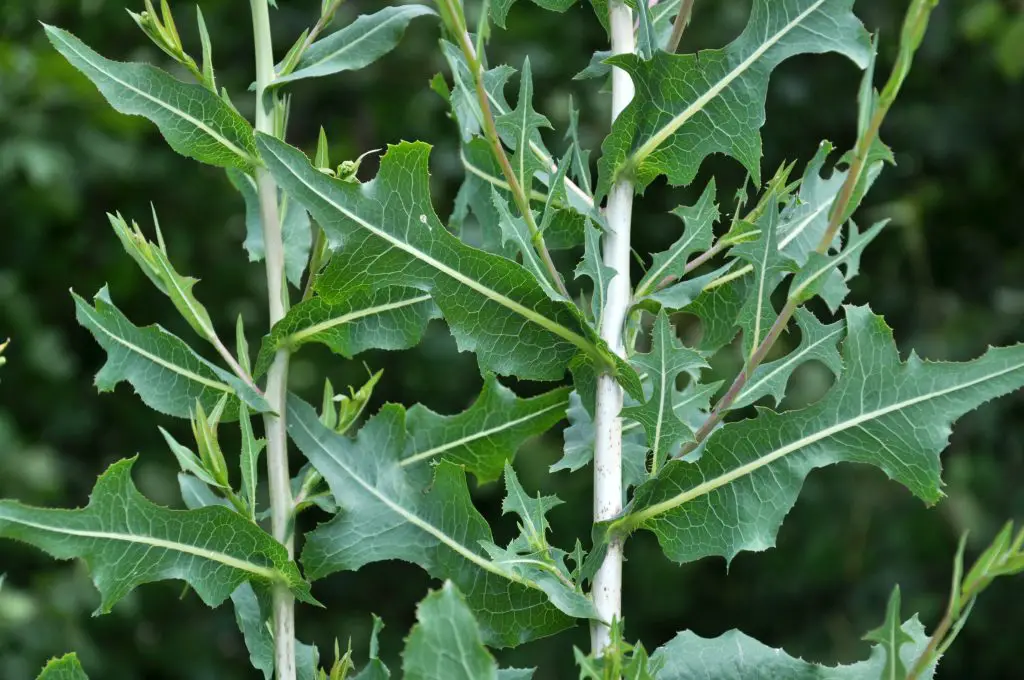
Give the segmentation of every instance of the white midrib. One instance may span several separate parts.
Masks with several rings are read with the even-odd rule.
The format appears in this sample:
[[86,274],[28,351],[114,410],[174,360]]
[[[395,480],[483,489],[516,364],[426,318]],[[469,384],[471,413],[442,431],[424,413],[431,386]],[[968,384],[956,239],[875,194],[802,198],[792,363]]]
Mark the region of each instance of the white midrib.
[[278,346],[282,346],[288,343],[296,343],[326,330],[358,319],[413,305],[431,300],[430,295],[422,295],[404,300],[375,306],[347,313],[313,325],[287,336]]
[[368,493],[406,521],[432,536],[455,552],[482,569],[511,581],[535,588],[536,584],[513,573],[505,571],[492,562],[475,553],[444,532],[388,498],[358,475],[321,443],[320,439],[309,429],[302,418],[294,419],[321,451],[343,470],[345,474]]
[[646,521],[671,510],[691,500],[705,495],[736,480],[751,474],[793,452],[869,421],[912,406],[933,399],[994,379],[1011,372],[1024,368],[1024,361],[964,383],[909,399],[869,412],[831,426],[795,441],[673,497],[623,518],[618,523],[628,521],[630,526],[635,527]]
[[87,305],[81,305],[80,307],[100,331],[117,343],[137,354],[173,372],[193,381],[223,392],[232,393],[233,389],[228,385],[199,375],[185,368],[167,361],[112,333],[106,328]]
[[68,49],[90,66],[123,87],[154,103],[190,123],[214,139],[219,143],[249,163],[254,165],[258,162],[254,157],[211,128],[202,121],[193,117],[187,113],[174,107],[142,90],[127,83],[101,67],[89,59],[88,55],[82,53],[59,33],[54,33]]
[[656,470],[658,465],[659,446],[664,418],[664,409],[668,391],[667,386],[666,353],[666,346],[669,342],[662,342],[660,345],[660,352],[661,370],[659,378],[660,390],[659,397],[658,414],[656,422],[654,442],[652,448],[653,457],[652,470]]
[[816,347],[842,332],[842,329],[838,329],[815,341],[799,352],[795,353],[791,355],[777,367],[755,382],[750,384],[740,392],[736,400],[738,403],[748,394],[758,389],[764,384],[772,379],[774,376],[783,371],[791,365],[799,361]]
[[790,231],[779,241],[778,248],[782,250],[808,227],[815,218],[816,218],[834,202],[835,195],[809,214]]
[[[622,430],[623,434],[641,427],[640,423],[637,421],[629,419],[624,419]],[[672,406],[672,411],[676,412],[680,411],[691,403],[697,396],[697,394],[685,400],[677,403]],[[643,379],[644,375],[640,375],[641,379]]]
[[440,272],[499,304],[518,314],[524,318],[586,351],[593,351],[593,344],[567,328],[525,307],[517,302],[469,277],[405,242],[392,236],[336,202],[313,186],[297,173],[293,171],[285,160],[278,156],[273,149],[268,148],[269,153],[273,153],[294,178],[325,202],[354,222],[385,241],[429,265]]
[[338,49],[332,52],[327,53],[324,57],[301,68],[297,68],[295,72],[277,80],[278,83],[286,82],[297,78],[297,74],[299,74],[303,71],[311,70],[335,58],[340,55],[358,48],[359,44],[370,38],[378,32],[386,28],[393,22],[403,20],[403,15],[407,12],[397,12],[383,22],[368,30],[352,40],[344,44]]
[[164,272],[167,280],[173,287],[192,315],[192,316],[200,326],[207,340],[212,340],[216,335],[213,328],[206,323],[206,321],[195,306],[187,293],[179,284],[179,279],[174,270],[170,267],[170,263],[166,256],[156,258],[158,264]]
[[837,267],[854,254],[864,249],[873,238],[869,231],[865,235],[858,243],[851,244],[841,253],[832,259],[828,261],[821,267],[803,280],[797,288],[789,294],[790,299],[797,297],[816,280],[829,271]]
[[680,257],[697,237],[696,229],[694,233],[689,236],[684,243],[680,244],[661,266],[648,272],[634,294],[634,299],[639,299],[645,295],[652,286],[657,284],[662,277],[662,273]]
[[420,452],[401,460],[400,465],[407,466],[431,458],[444,452],[499,433],[530,421],[554,410],[566,408],[567,401],[560,402],[544,408],[517,419],[511,420],[494,427],[463,437],[425,451]]
[[640,163],[663,143],[672,134],[701,110],[747,70],[771,48],[823,4],[826,0],[817,0],[762,44],[723,78],[717,82],[683,111],[656,133],[634,153],[632,161],[634,165]]
[[5,520],[48,532],[80,537],[140,544],[196,556],[256,575],[267,580],[279,580],[283,577],[278,571],[250,563],[222,553],[154,537],[123,533],[59,528],[18,518],[6,517]]
[[[460,151],[460,155],[464,168],[471,173],[491,184],[507,191],[511,190],[509,184],[502,179],[488,173],[472,163],[466,156],[464,151]],[[566,207],[558,202],[551,200],[551,195],[530,189],[529,193],[529,199],[544,202],[546,205],[550,200],[552,204],[558,207]]]
[[765,284],[768,274],[767,262],[772,249],[770,246],[772,240],[767,237],[761,264],[758,280],[758,291],[755,316],[755,322],[753,336],[753,341],[751,347],[751,357],[757,350],[761,342],[761,325],[762,311],[765,301],[764,290]]

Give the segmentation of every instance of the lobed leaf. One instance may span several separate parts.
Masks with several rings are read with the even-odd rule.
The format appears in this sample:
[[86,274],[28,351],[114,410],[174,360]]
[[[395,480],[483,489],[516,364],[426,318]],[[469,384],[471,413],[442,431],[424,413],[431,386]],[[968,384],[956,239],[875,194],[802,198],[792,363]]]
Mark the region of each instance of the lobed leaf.
[[69,653],[62,657],[51,659],[42,670],[36,680],[89,680],[78,660],[77,655],[73,653]]
[[259,588],[277,584],[285,585],[302,601],[313,602],[308,586],[282,546],[253,523],[223,506],[183,511],[157,506],[141,495],[130,478],[135,458],[117,462],[100,476],[85,508],[71,510],[30,507],[11,500],[0,501],[0,537],[22,541],[34,545],[57,559],[83,558],[102,597],[97,613],[108,613],[114,604],[138,586],[160,580],[179,579],[188,583],[205,603],[212,607],[220,605],[239,585],[248,582]]
[[628,513],[598,530],[599,538],[609,532],[625,533],[641,527],[654,532],[668,556],[679,563],[719,554],[730,561],[741,550],[763,550],[772,546],[779,527],[794,502],[809,471],[838,461],[873,464],[929,504],[942,498],[939,457],[955,419],[991,399],[1024,386],[1024,345],[991,349],[979,359],[962,363],[924,362],[914,354],[902,363],[887,325],[866,307],[846,307],[848,334],[843,346],[844,372],[824,398],[807,409],[778,413],[762,408],[756,418],[727,424],[708,437],[702,457],[696,462],[671,461],[657,477],[638,489]]
[[51,43],[68,61],[94,83],[113,108],[124,114],[142,116],[155,123],[170,146],[179,153],[205,163],[223,167],[246,169],[258,164],[252,126],[225,101],[202,85],[183,83],[164,71],[147,64],[117,62],[102,57],[69,32],[44,24],[44,28]]
[[529,680],[533,675],[533,670],[501,669],[484,645],[484,641],[476,621],[463,596],[451,581],[446,581],[441,590],[431,592],[417,607],[417,623],[410,632],[402,655],[405,680]]
[[[508,11],[516,0],[494,0],[490,4],[490,16],[499,27],[505,28],[505,22]],[[547,10],[563,13],[575,4],[576,0],[532,0],[535,5]]]
[[684,233],[668,250],[654,255],[651,266],[636,287],[635,297],[639,299],[651,292],[667,277],[682,278],[688,259],[695,253],[702,253],[710,248],[714,239],[713,226],[719,216],[718,206],[715,202],[716,186],[713,178],[708,184],[698,201],[692,206],[679,206],[671,212],[685,223]]
[[765,120],[764,105],[770,72],[785,59],[799,54],[837,52],[851,59],[860,68],[866,67],[871,52],[868,34],[850,10],[853,0],[754,0],[750,18],[742,34],[725,48],[681,55],[657,51],[648,62],[635,55],[618,55],[606,61],[629,72],[640,96],[635,97],[613,124],[612,131],[602,146],[598,195],[605,195],[619,173],[629,174],[640,192],[660,174],[665,174],[672,185],[690,184],[706,155],[723,152],[739,160],[760,185],[760,129]]
[[569,388],[559,388],[531,398],[521,399],[491,375],[486,375],[482,390],[474,403],[464,412],[450,416],[440,415],[421,405],[414,405],[406,415],[408,444],[400,462],[403,467],[443,458],[463,467],[482,483],[493,481],[501,475],[507,463],[527,439],[545,432],[565,417]]
[[[881,645],[874,646],[868,659],[851,665],[827,666],[808,662],[788,655],[783,650],[771,648],[737,630],[733,630],[714,638],[702,638],[689,631],[680,633],[652,654],[651,663],[659,668],[654,677],[658,680],[746,680],[753,678],[796,680],[875,680],[891,677],[882,673],[886,663],[885,652]],[[904,645],[900,655],[905,663],[911,663],[923,651],[929,639],[916,616],[903,623],[900,634],[912,639],[912,644]],[[930,680],[934,675],[930,670],[921,680]]]
[[680,374],[688,373],[694,381],[699,379],[701,369],[707,367],[707,363],[699,353],[682,345],[678,339],[665,311],[661,310],[656,317],[652,332],[652,345],[650,353],[634,355],[631,360],[636,367],[646,373],[652,387],[650,398],[643,404],[622,408],[622,415],[639,423],[645,429],[647,446],[651,453],[651,472],[657,471],[666,459],[676,454],[682,443],[693,440],[693,431],[676,413],[677,379]]
[[537,280],[523,267],[504,258],[467,247],[445,229],[432,209],[428,188],[427,160],[430,147],[422,143],[404,143],[391,147],[381,161],[380,172],[374,181],[361,185],[337,181],[316,170],[300,151],[268,136],[260,135],[257,146],[278,183],[308,208],[331,239],[343,245],[320,276],[319,293],[330,300],[330,290],[347,291],[358,281],[364,285],[413,287],[430,294],[440,308],[461,350],[475,351],[482,370],[530,379],[553,380],[561,378],[571,358],[580,352],[597,357],[604,366],[614,361],[571,303],[552,301]]
[[108,355],[107,361],[94,378],[100,392],[111,391],[121,381],[126,380],[133,386],[145,404],[160,413],[183,418],[188,418],[198,400],[206,410],[212,410],[223,395],[233,395],[221,419],[227,421],[237,418],[239,398],[259,413],[271,410],[262,397],[238,378],[200,357],[183,341],[157,325],[140,328],[134,325],[113,305],[106,286],[96,294],[93,306],[72,292],[77,311],[76,316],[79,323],[89,330]]
[[809,311],[803,308],[798,308],[795,313],[796,321],[801,333],[800,344],[789,354],[779,359],[759,365],[750,377],[731,406],[733,410],[752,404],[768,394],[773,397],[776,407],[785,395],[787,384],[792,374],[800,365],[813,360],[819,361],[837,377],[841,374],[843,363],[839,353],[836,348],[843,335],[844,323],[840,321],[830,324],[823,324]]
[[400,466],[400,455],[407,445],[404,409],[394,405],[387,405],[361,429],[355,441],[324,427],[311,407],[292,395],[288,404],[288,429],[291,439],[325,479],[342,509],[335,518],[308,534],[301,560],[309,577],[317,579],[339,570],[355,570],[368,563],[397,559],[416,564],[435,577],[450,579],[465,590],[469,603],[479,619],[484,640],[492,646],[511,646],[560,631],[571,624],[571,618],[556,608],[541,585],[495,563],[476,551],[481,542],[493,543],[490,528],[471,502],[463,470],[445,459],[435,466],[432,483],[425,492]]

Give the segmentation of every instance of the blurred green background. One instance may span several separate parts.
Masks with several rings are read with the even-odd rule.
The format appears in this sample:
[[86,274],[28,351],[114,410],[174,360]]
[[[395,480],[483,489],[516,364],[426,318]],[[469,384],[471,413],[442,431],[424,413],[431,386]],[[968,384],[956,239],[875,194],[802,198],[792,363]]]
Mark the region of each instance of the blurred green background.
[[[12,336],[9,365],[0,371],[0,496],[71,508],[84,503],[95,478],[112,461],[139,453],[135,479],[150,499],[179,506],[174,463],[156,429],[158,423],[187,440],[187,424],[152,415],[126,386],[97,397],[90,381],[105,357],[86,331],[75,324],[68,288],[89,297],[106,282],[120,308],[137,324],[159,323],[187,338],[188,328],[122,251],[103,213],[118,210],[146,225],[152,200],[179,270],[203,278],[198,291],[225,336],[242,312],[253,343],[266,325],[262,265],[245,261],[243,205],[219,170],[177,157],[148,122],[112,112],[91,84],[50,49],[38,21],[60,24],[109,57],[169,64],[143,37],[117,0],[3,0],[0,10],[0,337]],[[629,636],[653,648],[687,627],[710,637],[734,627],[793,654],[827,662],[852,661],[867,653],[859,637],[881,620],[890,587],[902,584],[905,612],[918,611],[930,629],[942,613],[957,536],[969,528],[975,550],[1008,518],[1024,519],[1024,396],[1017,393],[961,420],[944,457],[947,499],[930,511],[878,471],[843,465],[812,473],[772,552],[738,556],[728,570],[720,559],[682,567],[670,565],[647,534],[628,543],[625,613]],[[936,359],[965,359],[1024,337],[1024,10],[1019,0],[943,0],[909,80],[882,132],[899,164],[885,171],[861,212],[861,223],[889,216],[894,224],[870,247],[851,299],[886,315],[902,348]],[[50,656],[76,650],[94,679],[255,679],[228,607],[212,612],[174,583],[145,586],[101,618],[89,616],[99,601],[81,564],[57,563],[22,545],[0,543],[0,679],[29,679]],[[398,50],[365,70],[296,85],[288,141],[311,150],[320,124],[327,128],[338,161],[404,138],[430,141],[436,209],[448,215],[461,176],[455,127],[426,81],[445,67],[437,49],[437,23],[414,22]],[[521,1],[511,11],[508,32],[496,32],[489,49],[491,63],[531,61],[538,92],[535,104],[557,127],[545,140],[560,155],[570,93],[581,106],[584,143],[596,151],[607,128],[608,102],[597,81],[570,80],[607,41],[586,3],[558,16]],[[317,348],[304,348],[293,362],[292,388],[312,398],[327,377],[344,386],[366,376],[361,362],[386,371],[371,408],[388,399],[450,413],[468,406],[481,383],[473,356],[459,353],[443,324],[434,323],[421,347],[402,353],[371,352],[350,363]],[[793,59],[777,70],[769,92],[764,140],[766,174],[784,160],[808,161],[822,138],[848,148],[855,126],[856,71],[841,59],[831,56]],[[299,608],[299,635],[327,652],[336,636],[364,651],[373,611],[386,619],[381,653],[394,663],[430,580],[411,564],[386,563],[317,583],[315,593],[328,609]],[[942,678],[1017,678],[1024,620],[1024,581],[998,582],[979,604],[940,672]],[[522,449],[516,465],[527,489],[556,492],[569,503],[553,513],[556,543],[567,546],[588,534],[589,473],[546,475],[562,444],[558,430]],[[251,27],[246,2],[201,0],[213,38],[219,82],[229,87],[243,113],[251,114]],[[661,250],[675,238],[679,226],[665,211],[692,198],[713,171],[726,198],[743,180],[737,163],[715,157],[690,190],[651,187],[635,215],[637,251]],[[699,0],[682,50],[721,46],[743,29],[750,0]],[[541,666],[540,679],[574,677],[571,644],[587,648],[584,626],[500,655],[511,664]],[[858,0],[856,9],[870,30],[881,32],[880,72],[887,72],[905,2]],[[281,0],[272,17],[279,56],[319,12],[318,0]],[[500,487],[477,489],[478,505],[506,541],[514,528],[500,513]],[[172,2],[187,48],[199,54],[192,2]],[[380,5],[368,0],[348,0],[338,18],[345,22]],[[580,253],[568,252],[559,262],[567,272]],[[372,158],[363,164],[363,179],[376,172]]]

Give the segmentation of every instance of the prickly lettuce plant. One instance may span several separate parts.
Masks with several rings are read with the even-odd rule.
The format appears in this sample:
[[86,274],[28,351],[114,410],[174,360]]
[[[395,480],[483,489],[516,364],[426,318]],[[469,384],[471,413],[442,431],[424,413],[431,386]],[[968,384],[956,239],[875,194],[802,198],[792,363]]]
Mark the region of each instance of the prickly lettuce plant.
[[[387,6],[328,33],[341,0],[323,0],[315,23],[281,56],[270,49],[270,0],[250,0],[255,49],[255,120],[247,120],[216,81],[211,37],[198,10],[199,60],[186,53],[169,2],[146,3],[134,22],[193,79],[187,83],[152,65],[110,61],[61,28],[44,27],[53,45],[120,112],[150,119],[175,151],[223,170],[245,203],[248,258],[265,264],[271,325],[254,356],[239,318],[233,350],[222,340],[189,275],[178,270],[167,253],[175,228],[110,214],[114,237],[194,331],[189,339],[131,321],[115,306],[116,290],[102,289],[90,300],[73,293],[78,318],[108,354],[95,382],[103,392],[125,381],[162,418],[190,419],[195,441],[181,443],[161,429],[180,470],[183,511],[152,504],[133,485],[133,458],[117,462],[99,477],[87,507],[64,511],[0,501],[0,535],[32,544],[59,559],[84,559],[100,592],[100,614],[143,583],[178,578],[213,608],[230,600],[255,669],[279,680],[391,677],[373,642],[368,659],[335,649],[333,663],[294,637],[295,604],[316,604],[313,582],[389,559],[418,564],[442,584],[421,601],[402,656],[403,677],[428,680],[532,677],[533,670],[500,669],[490,652],[585,624],[591,628],[592,650],[574,650],[582,678],[929,678],[981,592],[995,577],[1021,571],[1023,534],[1006,529],[965,575],[963,549],[957,554],[949,609],[930,638],[916,616],[904,621],[895,589],[868,658],[852,666],[826,667],[796,659],[736,631],[709,640],[685,631],[650,654],[624,635],[622,560],[631,533],[652,531],[668,558],[679,563],[769,549],[810,471],[849,461],[875,466],[930,505],[942,499],[939,456],[959,416],[1024,384],[1024,346],[996,348],[965,364],[899,357],[889,326],[866,306],[844,304],[861,259],[885,222],[861,228],[851,218],[892,153],[878,136],[924,34],[934,0],[910,0],[892,74],[875,90],[874,41],[845,0],[753,0],[747,27],[724,48],[677,54],[694,2],[592,1],[611,43],[581,75],[610,82],[611,124],[593,175],[589,150],[580,146],[575,108],[559,154],[549,150],[551,122],[536,108],[530,64],[491,65],[485,49],[514,3],[498,0],[467,7],[459,0]],[[466,174],[450,219],[438,217],[429,191],[429,143],[404,141],[386,149],[374,180],[359,179],[359,159],[332,163],[325,131],[312,156],[286,142],[290,83],[360,69],[395,48],[413,20],[437,22],[447,69],[429,84],[449,105]],[[319,409],[288,389],[289,356],[319,342],[347,361],[369,348],[405,349],[418,344],[428,320],[443,318],[461,350],[475,353],[485,387],[463,413],[442,415],[420,405],[389,404],[365,413],[380,374],[337,394],[328,382]],[[790,56],[836,52],[862,72],[856,145],[838,155],[827,141],[797,174],[795,162],[763,176],[759,137],[772,70]],[[594,533],[560,548],[552,544],[547,515],[561,501],[523,488],[511,463],[522,443],[566,420],[564,457],[552,470],[593,469]],[[659,177],[675,188],[692,184],[707,155],[729,155],[745,168],[749,180],[726,215],[713,178],[677,210],[679,237],[668,250],[645,257],[640,277],[631,275],[632,203]],[[467,476],[505,486],[504,512],[517,516],[519,536],[500,545],[470,497]],[[786,408],[787,385],[795,370],[810,361],[824,365],[834,381],[823,397],[805,407]],[[740,352],[742,367],[730,384],[708,381],[709,364],[719,352]],[[71,654],[48,664],[42,679],[87,677]],[[305,536],[296,536],[296,515],[314,505],[333,516]],[[551,382],[548,391],[528,398],[515,394],[502,377]],[[677,311],[700,319],[700,338],[683,343],[676,328]],[[557,268],[552,250],[583,253],[571,277]],[[237,426],[242,441],[238,455],[223,450],[217,433]],[[566,11],[574,0],[533,0],[545,10]],[[265,463],[269,507],[260,507],[260,462]]]

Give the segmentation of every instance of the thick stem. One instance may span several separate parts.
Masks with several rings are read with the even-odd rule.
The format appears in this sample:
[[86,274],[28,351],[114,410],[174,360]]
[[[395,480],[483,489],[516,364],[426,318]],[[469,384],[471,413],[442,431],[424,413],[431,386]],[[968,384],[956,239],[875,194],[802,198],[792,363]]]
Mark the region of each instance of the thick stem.
[[[608,227],[603,241],[603,262],[615,271],[608,287],[600,334],[616,354],[624,357],[623,330],[631,296],[630,273],[630,235],[632,204],[634,191],[632,181],[621,179],[610,189],[606,213]],[[621,514],[623,497],[622,478],[622,428],[620,414],[624,394],[614,378],[606,373],[598,377],[595,420],[596,434],[594,460],[594,521],[606,520]],[[599,655],[609,643],[609,623],[621,617],[622,562],[622,540],[617,538],[610,542],[605,558],[594,578],[592,595],[600,621],[592,624],[591,634],[592,652]],[[620,0],[611,0],[609,11],[613,54],[632,54],[635,48],[631,9]],[[633,98],[634,86],[629,75],[619,68],[612,68],[612,118],[613,122]]]
[[[273,536],[287,547],[289,556],[293,556],[294,544],[288,528],[292,507],[289,473],[285,411],[289,355],[286,349],[277,352],[268,373],[266,399],[274,413],[267,414],[264,419],[267,448],[267,460]],[[264,241],[270,324],[274,324],[284,317],[288,307],[287,290],[284,274],[284,255],[276,184],[265,168],[259,167],[256,174]],[[273,97],[267,90],[274,77],[274,62],[267,0],[250,0],[254,33],[256,65],[256,130],[266,134],[275,134]],[[276,680],[296,680],[295,653],[294,598],[285,586],[275,585],[273,595],[273,616]]]

